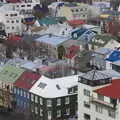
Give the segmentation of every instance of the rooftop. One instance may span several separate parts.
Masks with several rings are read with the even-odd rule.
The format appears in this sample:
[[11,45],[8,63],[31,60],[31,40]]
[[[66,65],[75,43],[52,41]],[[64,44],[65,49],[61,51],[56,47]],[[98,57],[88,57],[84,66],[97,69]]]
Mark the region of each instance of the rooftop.
[[19,87],[17,88],[22,88],[28,90],[31,88],[40,77],[41,76],[37,74],[32,72],[26,71],[24,72],[23,72],[21,76],[15,81],[14,86]]
[[120,60],[120,51],[119,50],[115,50],[108,56],[109,57],[105,59],[108,61],[113,62]]
[[82,75],[81,77],[88,80],[93,81],[98,80],[102,80],[106,79],[111,78],[109,75],[105,74],[98,70],[92,70]]
[[10,83],[9,82],[11,83],[12,81],[12,83],[17,80],[20,75],[24,72],[24,70],[18,67],[13,66],[9,65],[5,65],[0,73],[0,80],[6,82]]
[[49,34],[50,35],[44,35],[40,37],[37,39],[36,40],[36,41],[48,44],[55,46],[59,45],[66,41],[70,39],[69,37],[65,37],[57,36]]
[[77,85],[78,75],[73,75],[75,76],[64,77],[62,78],[50,79],[44,76],[41,76],[40,78],[33,86],[30,90],[30,92],[42,97],[47,98],[56,98],[58,97],[67,96],[68,94],[67,88]]
[[120,91],[120,79],[115,79],[117,80],[112,80],[112,83],[108,86],[95,90],[95,92],[104,96],[105,96],[115,99],[120,99],[120,92],[117,91]]
[[85,24],[85,21],[83,20],[70,20],[68,21],[67,21],[70,25],[74,27]]

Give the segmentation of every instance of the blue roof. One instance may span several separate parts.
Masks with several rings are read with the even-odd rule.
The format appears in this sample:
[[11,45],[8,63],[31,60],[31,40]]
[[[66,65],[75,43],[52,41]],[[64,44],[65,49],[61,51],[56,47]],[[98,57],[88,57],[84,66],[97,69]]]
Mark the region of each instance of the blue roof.
[[116,60],[120,60],[120,51],[113,51],[108,58],[105,59],[112,62],[118,61]]
[[52,35],[45,35],[41,37],[40,37],[37,39],[35,40],[41,42],[52,45],[56,46],[61,44],[66,41],[70,39],[69,37],[64,37]]

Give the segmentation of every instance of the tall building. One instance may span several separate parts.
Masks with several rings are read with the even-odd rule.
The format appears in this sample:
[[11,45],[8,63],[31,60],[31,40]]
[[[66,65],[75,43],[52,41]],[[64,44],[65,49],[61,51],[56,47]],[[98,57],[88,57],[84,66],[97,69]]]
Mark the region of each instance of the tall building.
[[[105,114],[103,110],[103,114],[100,112],[102,112],[101,109],[102,109],[101,107],[105,110],[110,107],[109,104],[106,103],[102,101],[101,102],[97,101],[96,102],[92,102],[92,98],[94,90],[95,90],[102,87],[110,84],[111,82],[111,77],[107,76],[109,75],[104,74],[97,70],[94,70],[90,71],[86,73],[79,77],[78,82],[79,82],[78,85],[78,120],[106,120],[104,119],[109,120],[115,120],[110,117],[106,115],[106,112]],[[117,120],[119,119],[114,119]],[[103,105],[101,106],[99,105]],[[107,98],[106,99],[107,101]]]
[[48,120],[62,120],[67,119],[74,116],[74,118],[77,114],[77,81],[78,75],[74,75],[76,76],[72,76],[60,78],[51,79],[47,77],[43,76],[40,77],[40,78],[33,86],[30,90],[30,111],[33,116],[31,116],[35,119]]

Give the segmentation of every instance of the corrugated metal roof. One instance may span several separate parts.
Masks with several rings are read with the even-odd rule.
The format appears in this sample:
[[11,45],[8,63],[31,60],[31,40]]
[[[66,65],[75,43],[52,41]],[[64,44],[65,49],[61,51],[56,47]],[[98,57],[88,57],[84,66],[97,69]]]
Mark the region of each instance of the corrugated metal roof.
[[26,71],[24,72],[23,73],[15,82],[14,85],[15,86],[19,88],[22,88],[28,90],[31,88],[40,77],[41,75],[31,72],[27,71]]
[[24,70],[18,67],[13,66],[9,65],[5,65],[0,73],[0,80],[4,82],[9,82],[7,83],[11,82],[9,83],[16,81],[14,80],[18,80],[17,79],[24,71]]
[[112,80],[112,81],[111,85],[110,85],[106,87],[105,87],[95,90],[95,92],[104,96],[110,97],[111,98],[116,99],[120,98],[120,92],[117,91],[120,91],[120,79],[115,79],[117,80]]

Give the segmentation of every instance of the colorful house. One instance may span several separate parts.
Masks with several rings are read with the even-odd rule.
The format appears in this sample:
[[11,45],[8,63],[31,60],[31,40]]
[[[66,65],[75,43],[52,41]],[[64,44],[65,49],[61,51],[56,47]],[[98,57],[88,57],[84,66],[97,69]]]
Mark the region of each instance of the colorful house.
[[29,112],[29,91],[31,88],[40,77],[40,75],[32,72],[26,71],[24,71],[22,75],[21,73],[21,76],[15,81],[14,86],[14,91],[13,89],[14,97],[14,102],[16,103],[14,107],[15,107],[15,111],[20,112]]
[[24,71],[23,69],[8,65],[5,65],[0,72],[0,95],[1,93],[0,102],[0,109],[3,111],[7,111],[13,108],[14,103],[13,100],[13,84],[16,80]]
[[5,88],[7,87],[5,86],[9,86],[10,90],[11,94],[13,90],[13,84],[24,71],[24,70],[18,67],[13,66],[9,65],[5,65],[0,73],[0,87],[4,89]]

